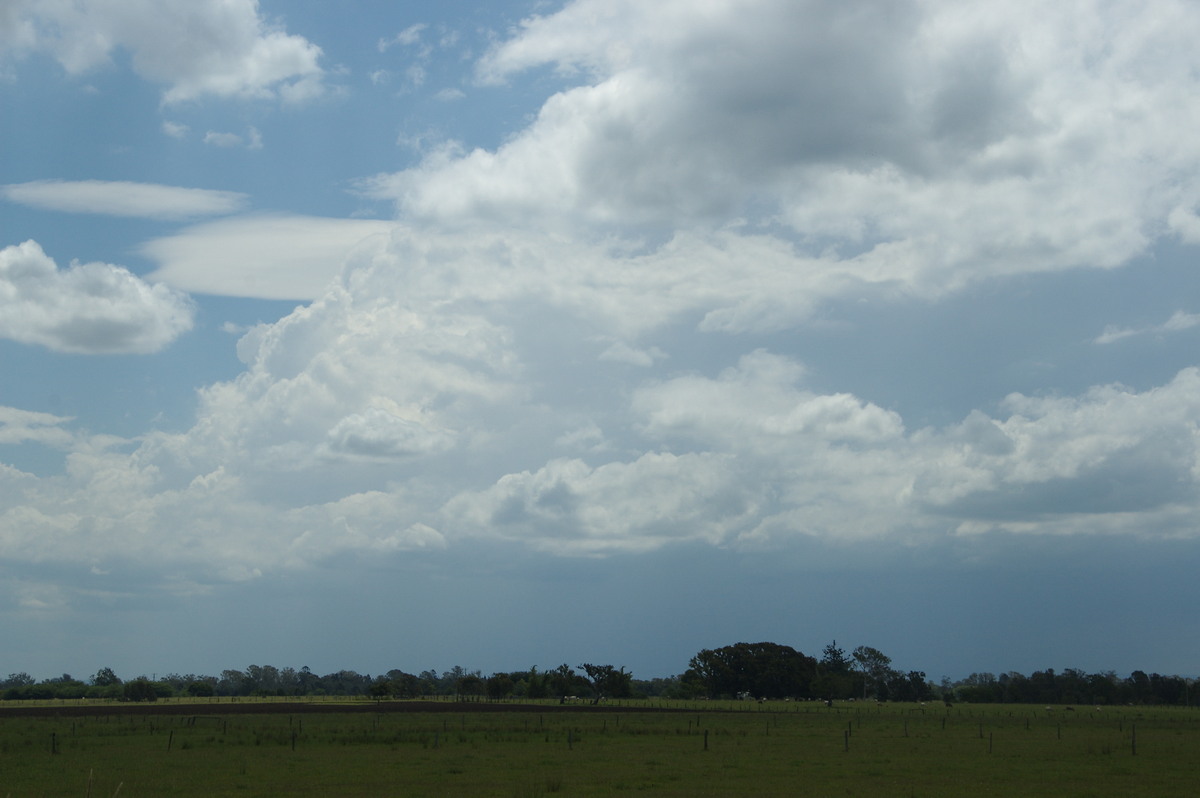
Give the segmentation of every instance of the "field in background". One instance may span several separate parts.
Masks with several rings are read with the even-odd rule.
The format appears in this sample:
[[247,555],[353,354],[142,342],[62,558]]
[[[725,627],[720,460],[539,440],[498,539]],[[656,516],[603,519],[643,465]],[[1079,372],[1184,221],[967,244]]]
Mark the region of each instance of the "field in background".
[[831,709],[818,702],[621,702],[609,705],[521,705],[427,702],[279,702],[224,699],[221,703],[169,702],[145,706],[55,703],[28,714],[34,707],[0,707],[0,798],[31,796],[382,796],[581,796],[629,793],[670,796],[773,794],[824,796],[1031,796],[1191,796],[1200,782],[1200,711],[1177,708],[984,706],[838,704]]

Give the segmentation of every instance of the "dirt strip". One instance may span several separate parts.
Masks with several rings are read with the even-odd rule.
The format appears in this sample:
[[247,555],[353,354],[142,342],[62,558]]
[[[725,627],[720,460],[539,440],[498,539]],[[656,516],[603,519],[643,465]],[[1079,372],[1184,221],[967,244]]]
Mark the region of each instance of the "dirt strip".
[[608,713],[679,712],[687,713],[695,710],[635,705],[592,704],[588,702],[545,705],[512,703],[431,701],[365,701],[349,703],[227,701],[210,703],[75,703],[58,706],[24,706],[18,701],[0,702],[0,719],[7,717],[88,717],[141,715],[146,716],[193,716],[279,714],[425,713],[550,713],[567,711]]

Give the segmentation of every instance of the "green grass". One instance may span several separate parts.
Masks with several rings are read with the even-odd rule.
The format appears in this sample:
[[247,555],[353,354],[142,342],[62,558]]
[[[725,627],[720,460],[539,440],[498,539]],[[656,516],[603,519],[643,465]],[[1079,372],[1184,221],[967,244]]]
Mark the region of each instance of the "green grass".
[[1192,796],[1200,779],[1200,712],[1177,709],[1116,708],[1067,710],[1025,706],[840,706],[830,710],[815,702],[750,705],[699,703],[702,711],[641,712],[629,701],[621,712],[591,710],[483,713],[464,712],[220,715],[218,705],[196,707],[201,717],[159,715],[35,718],[0,716],[0,798],[28,796],[426,796],[580,796],[634,794],[672,796],[772,794],[807,796]]

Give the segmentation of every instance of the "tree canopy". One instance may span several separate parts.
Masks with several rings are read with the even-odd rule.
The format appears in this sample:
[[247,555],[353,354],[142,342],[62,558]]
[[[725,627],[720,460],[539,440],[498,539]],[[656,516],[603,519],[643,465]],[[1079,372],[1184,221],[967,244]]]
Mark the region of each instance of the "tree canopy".
[[732,696],[743,694],[766,698],[810,697],[812,684],[816,674],[816,660],[788,646],[769,642],[741,643],[716,649],[700,651],[691,661],[689,672],[709,697]]

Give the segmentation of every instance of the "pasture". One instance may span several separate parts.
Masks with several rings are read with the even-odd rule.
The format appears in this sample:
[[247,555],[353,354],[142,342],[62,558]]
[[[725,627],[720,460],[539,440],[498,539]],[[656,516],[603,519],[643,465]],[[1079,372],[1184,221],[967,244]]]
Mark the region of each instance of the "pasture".
[[1175,796],[1194,795],[1200,778],[1200,712],[1180,708],[976,706],[840,704],[829,709],[819,702],[628,702],[601,707],[581,706],[362,701],[351,704],[263,704],[54,705],[37,714],[0,706],[0,798],[35,796],[139,797],[144,796],[597,796],[601,795],[722,796],[769,794],[808,796]]

